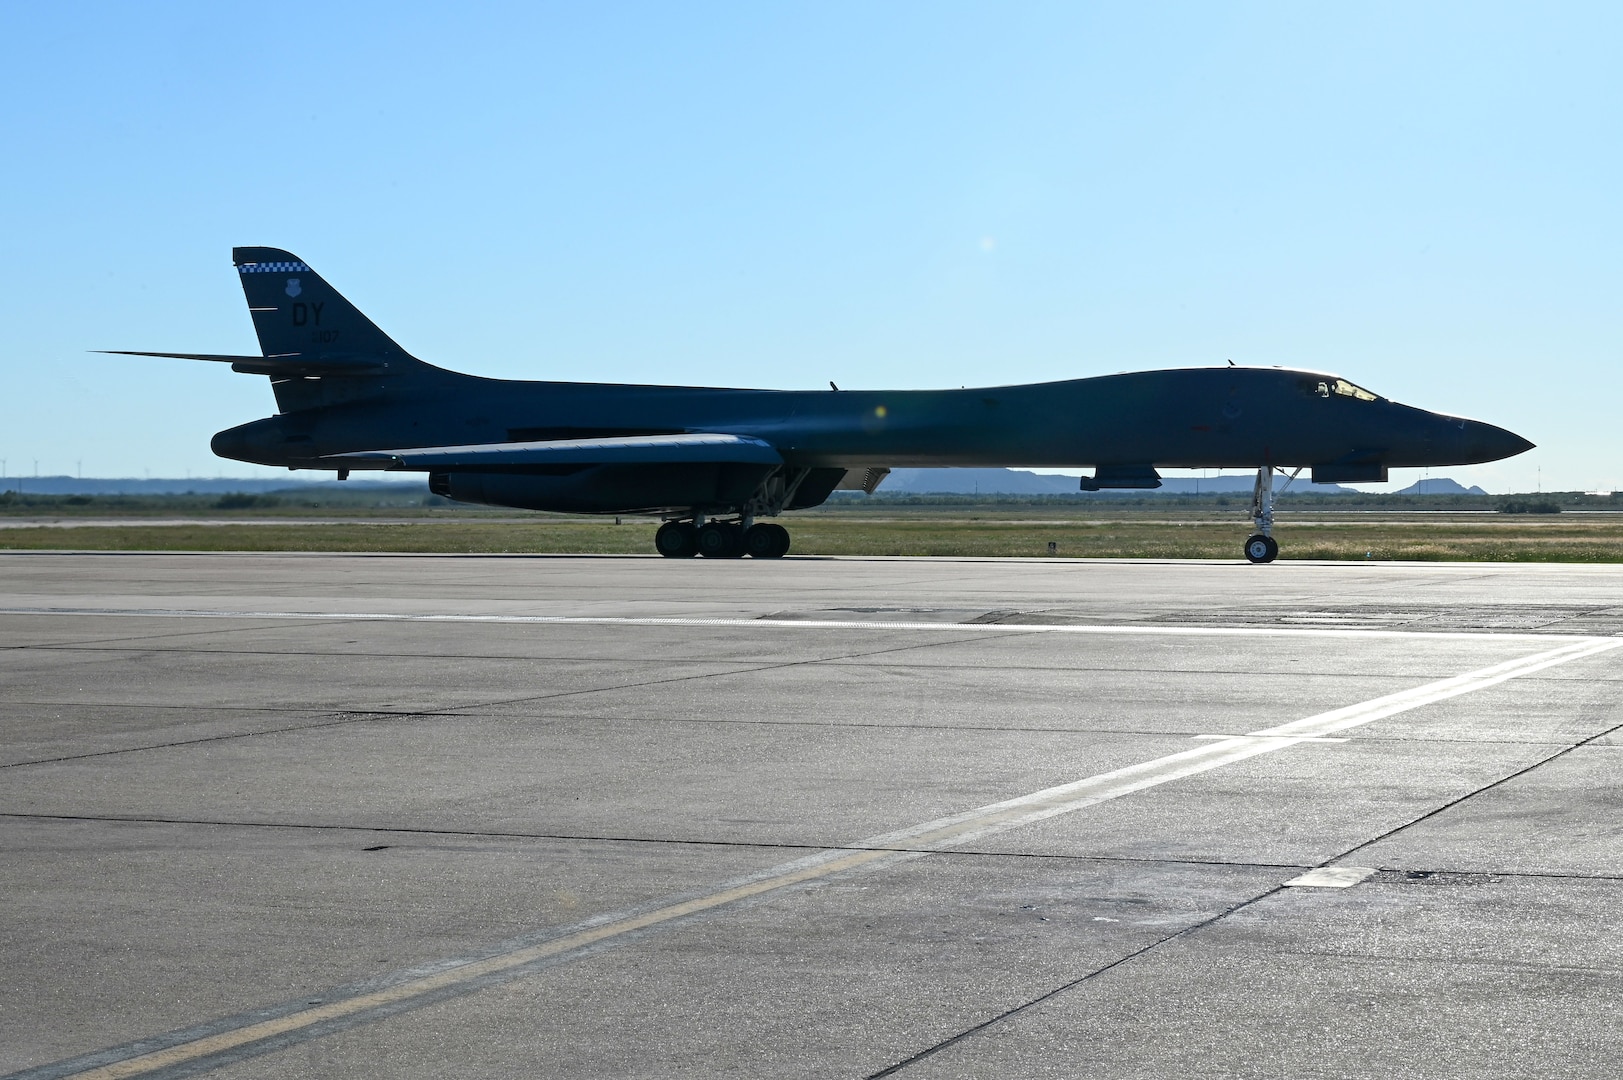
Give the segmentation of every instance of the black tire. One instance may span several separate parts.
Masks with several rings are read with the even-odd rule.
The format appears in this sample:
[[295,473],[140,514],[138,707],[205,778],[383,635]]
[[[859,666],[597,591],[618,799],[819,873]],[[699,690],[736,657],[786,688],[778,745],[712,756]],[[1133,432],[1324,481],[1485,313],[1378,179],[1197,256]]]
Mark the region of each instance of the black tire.
[[1246,558],[1250,563],[1258,564],[1272,561],[1277,555],[1277,545],[1272,539],[1261,534],[1255,534],[1247,538],[1243,550]]
[[655,549],[663,556],[669,558],[690,558],[697,554],[696,531],[690,522],[667,522],[657,530],[655,538]]
[[745,553],[753,558],[760,559],[780,558],[787,553],[790,542],[788,531],[781,526],[771,523],[757,523],[744,533],[743,541]]
[[739,539],[740,531],[738,527],[718,522],[709,522],[697,530],[697,550],[700,555],[707,558],[730,558],[742,554],[742,546]]
[[750,557],[758,559],[775,557],[778,540],[773,525],[766,523],[756,523],[743,533],[744,553]]
[[1266,538],[1268,547],[1268,553],[1265,561],[1270,562],[1274,561],[1277,557],[1279,552],[1279,546],[1276,540],[1270,537]]

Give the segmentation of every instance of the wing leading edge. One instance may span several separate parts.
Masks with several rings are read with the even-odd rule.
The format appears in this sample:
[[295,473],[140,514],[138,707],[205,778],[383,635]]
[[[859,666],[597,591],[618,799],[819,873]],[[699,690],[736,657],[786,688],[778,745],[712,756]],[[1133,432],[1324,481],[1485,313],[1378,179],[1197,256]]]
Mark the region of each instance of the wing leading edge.
[[637,465],[714,464],[783,465],[783,458],[771,444],[752,437],[721,433],[691,433],[687,434],[428,447],[337,454],[326,460],[351,463],[352,468],[420,470],[470,470],[493,469],[521,471],[525,468],[561,465]]

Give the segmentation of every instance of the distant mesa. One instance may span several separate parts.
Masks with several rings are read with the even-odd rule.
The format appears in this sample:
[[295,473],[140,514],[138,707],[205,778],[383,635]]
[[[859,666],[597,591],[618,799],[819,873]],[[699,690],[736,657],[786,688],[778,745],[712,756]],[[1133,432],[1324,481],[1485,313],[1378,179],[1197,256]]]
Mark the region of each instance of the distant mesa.
[[1465,487],[1448,478],[1427,478],[1392,494],[1403,495],[1485,495],[1489,493],[1478,486]]

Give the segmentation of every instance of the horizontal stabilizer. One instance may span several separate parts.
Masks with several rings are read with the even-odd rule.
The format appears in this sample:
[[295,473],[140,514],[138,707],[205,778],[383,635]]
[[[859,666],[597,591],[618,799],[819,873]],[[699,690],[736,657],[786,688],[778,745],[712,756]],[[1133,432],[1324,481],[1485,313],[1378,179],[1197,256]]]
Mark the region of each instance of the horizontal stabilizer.
[[325,354],[310,356],[298,353],[263,356],[110,350],[99,350],[107,354],[173,358],[229,363],[234,371],[276,377],[309,377],[370,374],[387,370],[387,363],[374,357],[355,357],[342,354]]
[[355,468],[377,467],[416,470],[512,470],[559,465],[648,465],[682,463],[737,463],[779,465],[783,459],[768,442],[750,437],[719,433],[686,434],[414,448],[341,454],[324,459],[336,463],[351,462]]

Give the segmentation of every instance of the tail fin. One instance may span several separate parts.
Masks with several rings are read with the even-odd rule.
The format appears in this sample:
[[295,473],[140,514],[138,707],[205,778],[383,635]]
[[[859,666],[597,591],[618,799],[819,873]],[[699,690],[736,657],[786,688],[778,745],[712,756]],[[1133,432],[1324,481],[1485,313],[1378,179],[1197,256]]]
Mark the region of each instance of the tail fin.
[[309,361],[411,358],[404,350],[300,259],[285,250],[265,247],[236,247],[233,254],[264,357],[302,358]]

